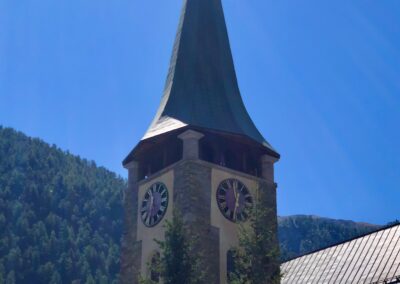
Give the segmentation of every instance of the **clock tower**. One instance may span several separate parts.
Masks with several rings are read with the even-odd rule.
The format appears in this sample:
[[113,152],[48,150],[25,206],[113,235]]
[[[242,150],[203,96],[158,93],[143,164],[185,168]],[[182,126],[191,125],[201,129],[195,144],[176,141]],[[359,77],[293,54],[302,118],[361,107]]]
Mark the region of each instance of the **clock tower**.
[[[199,246],[202,252],[204,268],[208,283],[227,283],[227,274],[231,264],[230,249],[238,244],[238,224],[247,220],[250,208],[257,202],[271,212],[264,224],[276,232],[277,227],[276,204],[276,184],[274,180],[274,164],[280,156],[256,128],[244,106],[240,93],[234,67],[221,0],[185,0],[174,46],[166,83],[160,106],[152,123],[142,139],[122,162],[129,173],[128,187],[124,194],[125,226],[122,245],[121,272],[122,283],[138,283],[138,274],[158,278],[149,272],[148,265],[159,252],[154,239],[164,239],[164,221],[170,219],[174,208],[179,209],[186,224],[200,237]],[[270,241],[277,245],[277,238]]]

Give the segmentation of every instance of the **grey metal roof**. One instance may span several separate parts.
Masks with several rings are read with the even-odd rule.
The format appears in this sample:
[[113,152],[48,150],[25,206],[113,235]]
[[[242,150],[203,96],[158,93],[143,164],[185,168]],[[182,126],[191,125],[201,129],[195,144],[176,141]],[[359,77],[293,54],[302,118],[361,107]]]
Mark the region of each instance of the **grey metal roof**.
[[246,136],[275,152],[271,146],[263,137],[255,126],[246,110],[240,94],[234,67],[224,16],[221,0],[184,0],[184,4],[179,25],[164,92],[159,109],[151,125],[142,140],[157,136],[187,126],[192,126]]
[[281,270],[284,275],[281,284],[309,283],[400,283],[400,225],[393,226],[337,245],[289,261],[282,264]]

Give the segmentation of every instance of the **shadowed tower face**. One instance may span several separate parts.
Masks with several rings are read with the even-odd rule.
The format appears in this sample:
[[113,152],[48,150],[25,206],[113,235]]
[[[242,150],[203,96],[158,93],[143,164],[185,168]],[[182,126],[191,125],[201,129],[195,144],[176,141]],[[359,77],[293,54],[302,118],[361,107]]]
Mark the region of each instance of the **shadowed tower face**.
[[240,94],[231,53],[221,0],[185,0],[183,7],[165,87],[160,106],[154,119],[145,135],[123,162],[129,173],[128,187],[124,197],[125,215],[125,229],[122,250],[122,283],[137,283],[138,274],[152,276],[147,265],[159,252],[153,238],[164,239],[164,221],[171,218],[173,207],[179,209],[188,225],[201,236],[199,247],[205,257],[203,270],[207,272],[207,283],[226,283],[230,248],[238,244],[238,224],[247,220],[249,211],[256,201],[256,196],[260,198],[262,205],[272,210],[266,224],[276,231],[276,185],[274,181],[274,163],[279,160],[279,155],[256,128],[245,108]]

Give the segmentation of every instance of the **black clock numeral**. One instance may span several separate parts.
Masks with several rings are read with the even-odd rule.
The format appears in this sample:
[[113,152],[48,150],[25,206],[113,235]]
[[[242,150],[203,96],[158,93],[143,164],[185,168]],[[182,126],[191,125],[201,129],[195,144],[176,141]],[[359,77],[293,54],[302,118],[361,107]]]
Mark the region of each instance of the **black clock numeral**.
[[219,195],[218,200],[220,203],[225,203],[226,201],[226,200],[225,196],[220,196]]
[[221,185],[220,188],[221,191],[225,192],[230,189],[230,188],[229,184],[225,183]]

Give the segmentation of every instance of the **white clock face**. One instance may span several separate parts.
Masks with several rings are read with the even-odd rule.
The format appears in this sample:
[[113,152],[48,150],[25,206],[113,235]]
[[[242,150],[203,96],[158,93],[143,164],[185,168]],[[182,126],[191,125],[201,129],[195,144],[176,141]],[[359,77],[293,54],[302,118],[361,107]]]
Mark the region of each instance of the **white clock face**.
[[144,225],[148,227],[153,227],[157,225],[161,221],[165,214],[168,206],[169,196],[167,187],[163,183],[157,182],[150,186],[146,192],[142,201],[140,215],[141,213],[141,219]]

